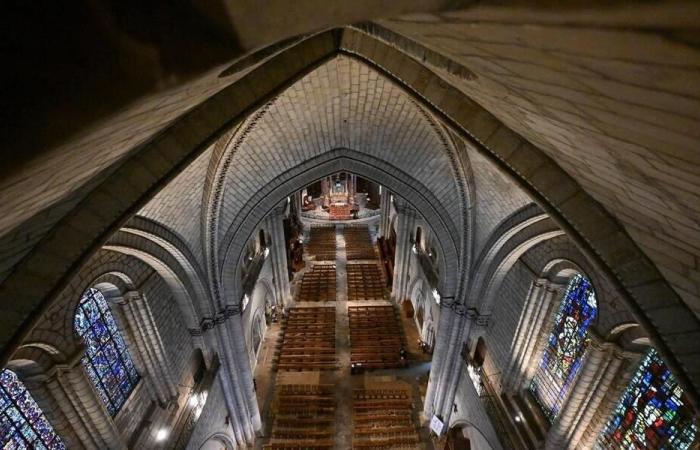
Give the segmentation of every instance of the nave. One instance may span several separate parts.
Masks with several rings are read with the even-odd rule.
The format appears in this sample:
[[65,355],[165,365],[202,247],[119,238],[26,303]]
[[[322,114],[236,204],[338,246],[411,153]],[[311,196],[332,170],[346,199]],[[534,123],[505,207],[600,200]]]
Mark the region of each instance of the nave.
[[[419,429],[420,393],[425,391],[426,376],[407,376],[410,366],[422,363],[417,344],[408,345],[404,326],[414,326],[400,319],[398,308],[387,301],[386,274],[381,271],[377,252],[367,226],[324,225],[310,228],[304,270],[291,282],[295,302],[282,315],[279,323],[271,325],[255,374],[260,405],[270,405],[262,448],[283,450],[347,448],[360,449],[432,449],[425,429]],[[335,254],[335,261],[328,261],[327,254]]]

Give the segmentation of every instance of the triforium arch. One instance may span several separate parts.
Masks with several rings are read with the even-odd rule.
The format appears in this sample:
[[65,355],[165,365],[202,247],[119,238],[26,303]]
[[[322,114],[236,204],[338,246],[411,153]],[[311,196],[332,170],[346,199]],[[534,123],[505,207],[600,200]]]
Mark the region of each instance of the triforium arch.
[[[372,30],[337,29],[320,33],[299,41],[253,68],[248,73],[183,115],[170,126],[142,146],[91,190],[84,190],[82,199],[56,223],[51,233],[38,243],[28,255],[17,264],[2,286],[2,297],[15,299],[25,307],[20,314],[13,313],[17,326],[8,326],[3,334],[4,361],[27,335],[32,322],[77,271],[119,225],[136,211],[211,142],[234,123],[321,62],[339,52],[345,52],[361,58],[399,82],[429,106],[461,136],[473,142],[479,149],[532,195],[595,264],[596,268],[608,275],[637,319],[651,335],[652,340],[697,405],[700,374],[694,361],[697,349],[689,349],[686,343],[693,339],[673,339],[680,329],[696,336],[700,334],[698,319],[663,278],[658,270],[614,218],[548,156],[505,126],[492,115],[438,76],[408,50],[390,46],[374,35]],[[111,195],[129,185],[130,192]],[[662,320],[672,315],[684,322]],[[421,54],[436,54],[418,46]],[[438,55],[428,59],[439,64],[441,60]],[[451,64],[445,69],[454,71],[459,65]]]

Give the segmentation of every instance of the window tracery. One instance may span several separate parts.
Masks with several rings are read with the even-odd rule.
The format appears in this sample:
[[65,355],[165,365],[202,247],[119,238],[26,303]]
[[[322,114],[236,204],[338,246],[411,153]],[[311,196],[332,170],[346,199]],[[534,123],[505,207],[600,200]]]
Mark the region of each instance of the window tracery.
[[15,373],[5,368],[0,374],[0,436],[2,436],[2,448],[7,450],[12,449],[65,450],[65,445],[56,433],[35,401]]
[[84,294],[77,308],[74,320],[75,331],[84,341],[86,350],[82,362],[91,381],[95,387],[98,394],[112,417],[118,412],[139,381],[139,376],[122,336],[111,313],[104,297],[98,289],[90,288]]
[[620,400],[616,408],[599,437],[597,446],[599,450],[638,449],[654,449],[685,450],[691,448],[697,437],[696,418],[682,390],[678,385],[675,378],[657,352],[652,349],[647,353]]
[[541,406],[546,416],[552,421],[558,414],[571,384],[579,370],[584,354],[589,342],[588,335],[589,328],[597,314],[597,304],[595,294],[590,281],[581,275],[577,274],[572,277],[562,300],[544,351],[535,375],[532,380],[529,388]]

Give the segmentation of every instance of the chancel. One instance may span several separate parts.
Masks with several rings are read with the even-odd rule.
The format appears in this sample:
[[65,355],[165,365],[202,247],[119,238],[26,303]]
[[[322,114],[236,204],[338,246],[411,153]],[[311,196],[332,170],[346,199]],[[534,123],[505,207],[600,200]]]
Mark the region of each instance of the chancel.
[[392,2],[176,2],[163,8],[155,2],[10,2],[3,11],[4,136],[0,164],[0,337],[0,436],[3,449],[538,450],[700,450],[700,126],[700,3],[687,0],[642,2],[462,2],[399,0]]
[[359,177],[359,185],[357,175],[350,173],[339,173],[327,177],[301,190],[302,208],[301,216],[306,219],[327,220],[335,221],[367,218],[380,215],[379,206],[376,200],[379,196],[379,185]]

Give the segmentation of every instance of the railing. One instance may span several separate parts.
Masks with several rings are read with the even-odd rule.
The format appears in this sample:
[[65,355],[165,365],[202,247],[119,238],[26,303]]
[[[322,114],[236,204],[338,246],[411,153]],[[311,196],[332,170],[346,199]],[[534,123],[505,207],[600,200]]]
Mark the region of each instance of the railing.
[[438,285],[438,275],[430,258],[427,253],[420,249],[416,247],[416,251],[415,253],[422,270],[431,288],[436,288]]
[[[322,220],[331,220],[328,212],[324,211],[319,211],[315,209],[308,211],[301,211],[301,216],[305,218],[311,219]],[[352,220],[359,219],[363,219],[380,215],[381,211],[367,208],[361,208],[357,213],[357,217],[353,217]]]
[[502,407],[495,391],[489,382],[488,377],[482,374],[481,379],[483,387],[483,393],[480,397],[485,410],[491,421],[496,431],[497,436],[504,449],[511,449],[515,450],[524,448],[506,413]]
[[[191,438],[201,413],[206,403],[192,405],[188,402],[186,409],[180,416],[174,428],[175,434],[177,437],[172,447],[174,450],[184,450],[187,446]],[[191,393],[191,397],[197,395],[200,399],[202,395],[206,396],[210,391],[219,369],[219,362],[216,358],[212,364],[211,368],[205,373],[200,383],[193,388]]]

